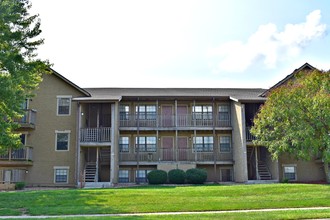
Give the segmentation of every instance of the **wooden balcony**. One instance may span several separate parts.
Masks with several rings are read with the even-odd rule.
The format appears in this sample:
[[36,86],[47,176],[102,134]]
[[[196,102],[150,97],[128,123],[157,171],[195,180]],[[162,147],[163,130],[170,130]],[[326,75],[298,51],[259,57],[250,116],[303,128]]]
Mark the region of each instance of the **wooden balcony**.
[[197,117],[191,114],[185,115],[176,115],[178,116],[172,115],[169,116],[165,115],[155,115],[147,119],[140,118],[136,115],[126,115],[126,117],[120,119],[120,127],[158,127],[162,128],[175,127],[214,127],[212,126],[219,127],[231,127],[230,119],[226,120],[219,120],[217,116],[216,120],[211,118],[207,118]]
[[22,129],[23,128],[30,128],[34,129],[35,128],[36,120],[36,115],[37,111],[33,109],[27,109],[24,114],[22,118],[16,119],[15,118],[15,122],[19,123]]
[[191,149],[168,149],[160,148],[155,152],[138,152],[140,153],[134,152],[120,152],[119,157],[119,162],[136,162],[137,160],[140,162],[152,162],[156,163],[161,162],[186,162],[207,163],[213,163],[215,159],[217,163],[218,162],[232,162],[233,158],[232,153],[219,153],[216,155],[212,152],[195,152]]
[[7,153],[0,155],[0,164],[5,166],[6,165],[32,165],[33,148],[30,146],[25,146],[25,147],[18,149],[9,149]]
[[80,131],[80,142],[81,144],[90,145],[98,144],[103,145],[101,144],[108,145],[111,141],[111,128],[109,127],[102,127],[100,128],[81,128]]

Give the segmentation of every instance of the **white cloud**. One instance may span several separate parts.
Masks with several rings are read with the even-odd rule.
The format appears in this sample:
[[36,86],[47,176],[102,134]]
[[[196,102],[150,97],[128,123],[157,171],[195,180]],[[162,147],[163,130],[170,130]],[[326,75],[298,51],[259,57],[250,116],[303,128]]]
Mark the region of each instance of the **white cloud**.
[[274,68],[278,63],[298,56],[304,48],[308,46],[314,39],[321,37],[326,33],[326,24],[320,24],[321,16],[321,10],[315,10],[306,16],[306,21],[298,24],[287,24],[282,32],[278,30],[276,25],[271,23],[265,25],[261,25],[255,33],[251,35],[246,43],[239,41],[230,41],[223,44],[216,48],[212,48],[208,52],[209,57],[221,58],[211,65],[213,72],[218,73],[223,71],[230,72],[242,72],[246,70],[251,66],[258,61],[268,68]]

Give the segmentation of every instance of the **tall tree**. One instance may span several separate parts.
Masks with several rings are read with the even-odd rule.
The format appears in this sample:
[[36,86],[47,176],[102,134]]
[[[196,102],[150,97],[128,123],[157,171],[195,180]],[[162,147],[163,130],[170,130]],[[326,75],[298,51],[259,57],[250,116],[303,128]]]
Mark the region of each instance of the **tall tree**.
[[21,107],[25,100],[33,96],[33,93],[42,79],[42,73],[49,72],[49,61],[43,61],[37,58],[36,50],[39,45],[43,44],[43,39],[39,39],[38,36],[41,32],[40,27],[40,21],[37,15],[30,15],[28,11],[31,7],[29,0],[0,0],[0,153],[11,147],[18,147],[21,145],[19,135],[14,131],[20,126],[13,120],[24,116]]
[[276,160],[281,153],[288,153],[298,159],[309,160],[320,158],[323,162],[326,179],[329,184],[330,180],[329,166],[330,158],[330,72],[312,71],[314,72],[300,72],[294,79],[270,92],[266,102],[261,108],[254,120],[254,125],[251,130],[251,133],[256,136],[255,144],[266,146]]

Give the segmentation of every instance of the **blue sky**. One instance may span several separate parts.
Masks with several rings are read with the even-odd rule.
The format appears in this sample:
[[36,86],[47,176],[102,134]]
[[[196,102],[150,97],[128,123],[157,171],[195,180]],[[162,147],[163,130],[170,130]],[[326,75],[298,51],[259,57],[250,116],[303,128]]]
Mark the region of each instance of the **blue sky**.
[[320,69],[330,70],[330,3],[326,0],[213,0],[165,0],[92,0],[31,0],[32,4],[31,14],[40,14],[42,35],[46,42],[38,50],[40,58],[47,59],[54,64],[53,69],[82,87],[224,87],[268,88],[302,65],[307,62]]

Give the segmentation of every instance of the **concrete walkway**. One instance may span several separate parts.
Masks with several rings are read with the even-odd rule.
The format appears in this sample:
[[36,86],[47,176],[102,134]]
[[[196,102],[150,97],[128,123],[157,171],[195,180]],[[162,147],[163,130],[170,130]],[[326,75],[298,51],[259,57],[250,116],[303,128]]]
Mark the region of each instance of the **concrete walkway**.
[[141,216],[162,215],[180,215],[201,214],[212,214],[233,213],[238,213],[259,212],[264,212],[285,211],[306,210],[330,210],[330,207],[309,207],[305,208],[289,208],[267,209],[261,209],[243,210],[239,210],[217,211],[205,211],[183,212],[168,212],[146,213],[137,213],[115,214],[90,214],[68,215],[53,215],[31,216],[27,215],[19,216],[0,216],[0,219],[37,219],[58,218],[68,218],[77,217],[75,218],[84,217],[113,217],[120,216],[118,217],[133,216]]

